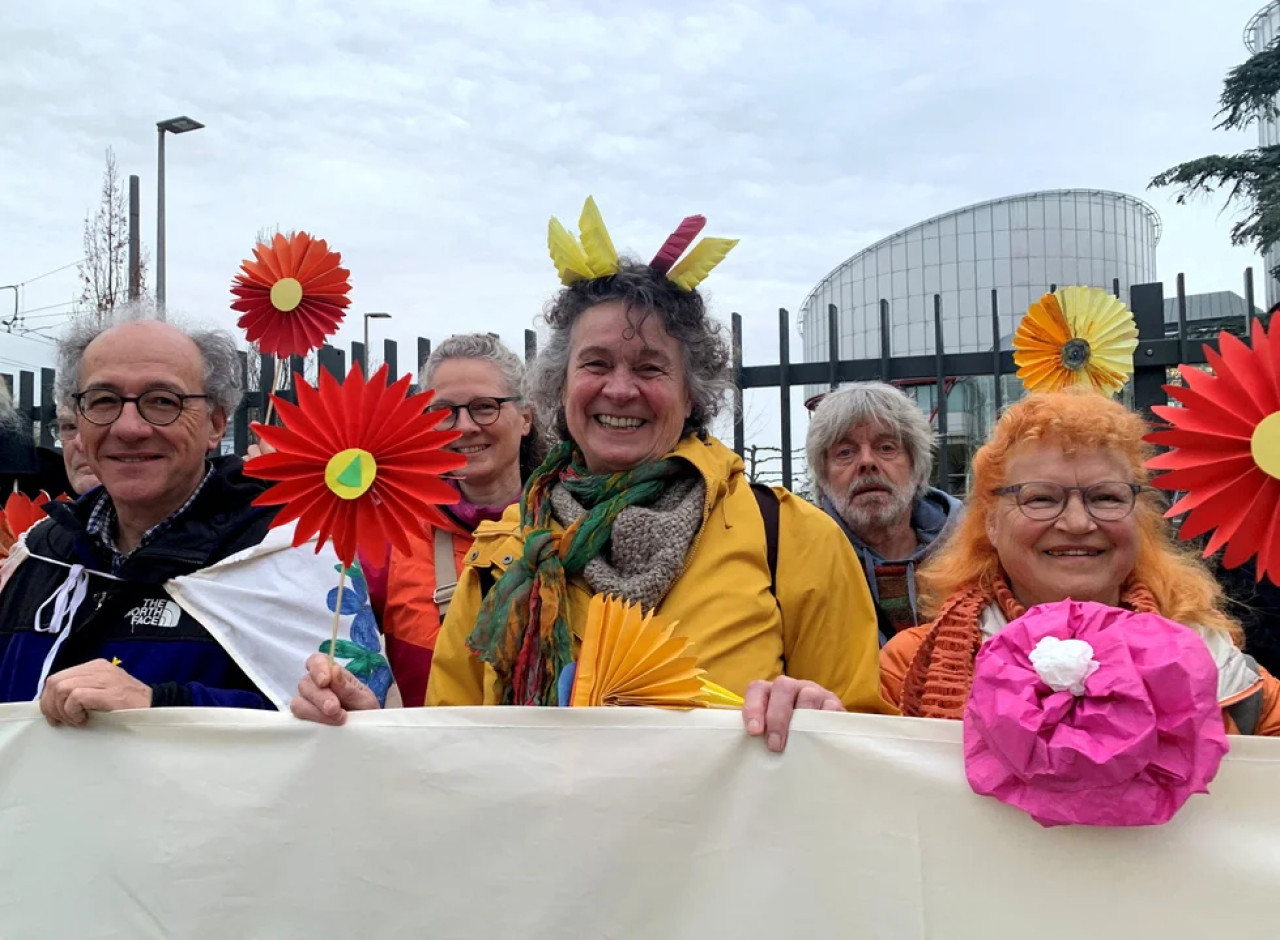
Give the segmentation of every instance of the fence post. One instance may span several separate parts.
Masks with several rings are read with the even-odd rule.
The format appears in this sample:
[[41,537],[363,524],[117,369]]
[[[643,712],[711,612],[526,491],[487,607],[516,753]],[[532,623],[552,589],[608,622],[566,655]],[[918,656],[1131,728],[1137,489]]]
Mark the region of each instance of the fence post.
[[838,374],[840,357],[839,340],[838,307],[834,304],[828,304],[828,325],[829,365],[829,390],[835,391],[839,384]]
[[1255,307],[1254,278],[1253,269],[1250,265],[1244,272],[1244,286],[1246,305],[1244,332],[1244,337],[1246,341],[1250,340]]
[[1130,306],[1138,326],[1139,334],[1139,343],[1134,355],[1134,401],[1136,410],[1141,411],[1148,420],[1157,420],[1151,412],[1152,405],[1167,403],[1167,397],[1163,389],[1166,379],[1165,366],[1147,364],[1146,360],[1154,355],[1154,350],[1147,342],[1163,338],[1164,329],[1163,310],[1163,286],[1161,282],[1131,286]]
[[939,479],[945,492],[951,493],[949,459],[948,422],[948,400],[946,380],[944,337],[941,294],[934,294],[935,357],[937,390],[937,426],[940,442],[938,459]]
[[781,421],[782,443],[782,486],[788,490],[792,488],[790,388],[789,337],[789,316],[786,308],[779,308],[780,396],[782,410]]
[[25,422],[25,434],[30,439],[34,438],[33,425],[37,417],[37,409],[35,405],[35,374],[28,370],[20,370],[19,377],[18,409]]
[[247,452],[248,446],[248,416],[252,393],[248,391],[248,353],[243,350],[237,350],[237,356],[241,379],[241,386],[245,391],[235,412],[231,419],[233,423],[233,450],[236,455],[244,456]]
[[992,366],[994,383],[994,415],[998,418],[1003,406],[1001,340],[1001,327],[999,315],[998,290],[993,288],[991,292],[991,312],[993,347],[993,362]]
[[535,330],[531,329],[525,329],[524,334],[524,353],[526,364],[532,364],[536,358],[538,349],[537,334]]
[[417,367],[415,371],[420,375],[422,369],[430,355],[431,351],[431,340],[419,337],[417,339]]
[[[1185,363],[1188,357],[1187,320],[1187,300],[1185,284],[1185,277],[1183,273],[1179,273],[1176,280],[1177,300],[1179,364]],[[1248,319],[1246,315],[1246,328]]]
[[[369,373],[367,349],[362,341],[353,341],[351,344],[351,360],[353,365],[359,364],[362,372],[367,379]],[[321,349],[330,347],[327,344]]]
[[890,307],[887,299],[881,299],[879,303],[880,333],[880,381],[886,383],[890,382],[892,350],[890,328]]
[[54,430],[56,426],[56,415],[57,407],[55,391],[56,374],[54,369],[42,367],[40,375],[41,400],[40,413],[40,426],[39,445],[45,447],[53,447],[55,440]]
[[[343,351],[326,344],[319,349],[318,356],[318,364],[320,369],[326,370],[341,383],[345,377],[346,372]],[[358,344],[353,343],[353,357],[354,355],[354,347]]]
[[731,351],[734,389],[733,398],[733,449],[741,458],[744,454],[745,439],[744,398],[742,383],[742,319],[740,313],[735,312],[731,313]]
[[388,367],[387,382],[391,384],[400,378],[398,370],[398,348],[395,340],[387,338],[383,342],[384,347],[383,362]]

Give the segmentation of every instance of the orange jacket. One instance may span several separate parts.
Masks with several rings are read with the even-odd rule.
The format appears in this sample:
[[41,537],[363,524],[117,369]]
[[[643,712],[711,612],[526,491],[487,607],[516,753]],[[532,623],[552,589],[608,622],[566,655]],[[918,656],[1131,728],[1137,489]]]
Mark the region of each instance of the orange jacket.
[[406,554],[393,549],[388,569],[385,605],[382,612],[382,626],[387,642],[387,655],[405,707],[424,706],[428,679],[437,638],[443,619],[437,599],[436,548],[437,526],[446,531],[452,540],[454,585],[473,541],[473,534],[442,512],[439,519],[426,523],[420,533],[412,537],[412,550]]
[[[932,628],[930,624],[906,629],[896,634],[880,651],[880,680],[882,697],[897,707],[901,707],[903,689],[906,675],[917,652]],[[1261,709],[1252,734],[1258,736],[1280,736],[1280,682],[1263,668],[1257,667],[1261,677],[1262,698]],[[1233,695],[1224,701],[1224,722],[1228,733],[1238,733],[1239,729],[1225,709],[1247,695]]]

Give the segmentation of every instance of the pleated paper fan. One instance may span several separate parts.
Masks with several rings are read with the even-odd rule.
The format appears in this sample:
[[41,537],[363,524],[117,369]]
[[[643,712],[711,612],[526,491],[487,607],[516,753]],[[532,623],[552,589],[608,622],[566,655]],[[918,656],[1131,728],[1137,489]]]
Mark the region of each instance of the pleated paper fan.
[[1013,337],[1014,357],[1019,377],[1028,391],[1058,391],[1070,386],[1085,385],[1109,395],[1120,391],[1133,371],[1133,355],[1138,343],[1138,331],[1131,312],[1121,301],[1104,290],[1088,287],[1067,287],[1043,296],[1029,308]]
[[692,651],[691,640],[674,634],[674,627],[651,613],[643,615],[640,606],[615,597],[596,595],[591,600],[570,698],[571,706],[646,706],[681,709],[700,707],[742,707],[741,698],[707,680]]
[[254,250],[254,260],[244,260],[231,289],[236,298],[230,306],[243,314],[236,324],[246,331],[248,342],[257,344],[262,353],[282,357],[306,354],[322,345],[326,337],[334,333],[344,318],[349,302],[349,271],[341,267],[341,254],[329,250],[324,240],[299,232],[288,237],[277,233],[270,245],[259,243]]
[[1225,546],[1222,564],[1233,569],[1257,555],[1256,574],[1280,585],[1280,330],[1273,319],[1270,332],[1257,320],[1252,331],[1252,348],[1230,333],[1219,333],[1219,351],[1203,347],[1213,374],[1183,364],[1179,368],[1187,387],[1165,386],[1167,393],[1184,407],[1154,406],[1152,410],[1170,426],[1148,436],[1148,441],[1171,449],[1147,461],[1148,468],[1164,472],[1152,481],[1158,487],[1184,493],[1166,513],[1170,517],[1188,513],[1179,531],[1183,539],[1193,539],[1213,530],[1205,549],[1206,558]]
[[462,432],[434,430],[449,412],[425,410],[433,392],[407,396],[409,375],[388,386],[386,364],[367,382],[357,362],[341,384],[322,368],[317,389],[295,376],[298,404],[273,396],[283,427],[255,425],[255,431],[275,452],[256,457],[245,465],[246,474],[277,482],[255,500],[255,505],[283,505],[272,526],[297,520],[295,546],[318,534],[317,551],[330,539],[342,563],[352,566],[358,550],[373,558],[384,556],[388,543],[405,552],[411,550],[410,533],[420,528],[422,516],[435,505],[457,503],[458,492],[440,479],[440,474],[465,466],[465,456],[441,449]]

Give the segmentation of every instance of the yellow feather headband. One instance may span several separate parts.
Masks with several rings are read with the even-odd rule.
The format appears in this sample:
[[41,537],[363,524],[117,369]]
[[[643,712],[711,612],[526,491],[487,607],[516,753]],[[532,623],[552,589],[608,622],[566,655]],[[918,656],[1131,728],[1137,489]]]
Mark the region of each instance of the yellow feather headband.
[[[550,254],[562,284],[568,286],[580,281],[610,276],[619,270],[619,258],[594,199],[588,196],[579,219],[580,239],[576,238],[554,217],[549,221],[548,242]],[[739,241],[735,239],[708,237],[703,239],[677,264],[677,260],[706,224],[704,216],[696,215],[686,218],[666,241],[650,263],[651,267],[663,274],[682,290],[693,291]]]

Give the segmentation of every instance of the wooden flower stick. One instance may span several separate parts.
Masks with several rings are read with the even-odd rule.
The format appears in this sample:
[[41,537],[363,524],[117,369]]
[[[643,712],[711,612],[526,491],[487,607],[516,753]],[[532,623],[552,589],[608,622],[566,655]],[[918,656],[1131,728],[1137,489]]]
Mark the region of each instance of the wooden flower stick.
[[343,599],[346,571],[346,565],[342,564],[340,568],[340,574],[334,610],[334,615],[329,653],[328,657],[330,670],[335,666],[335,651],[338,640]]

